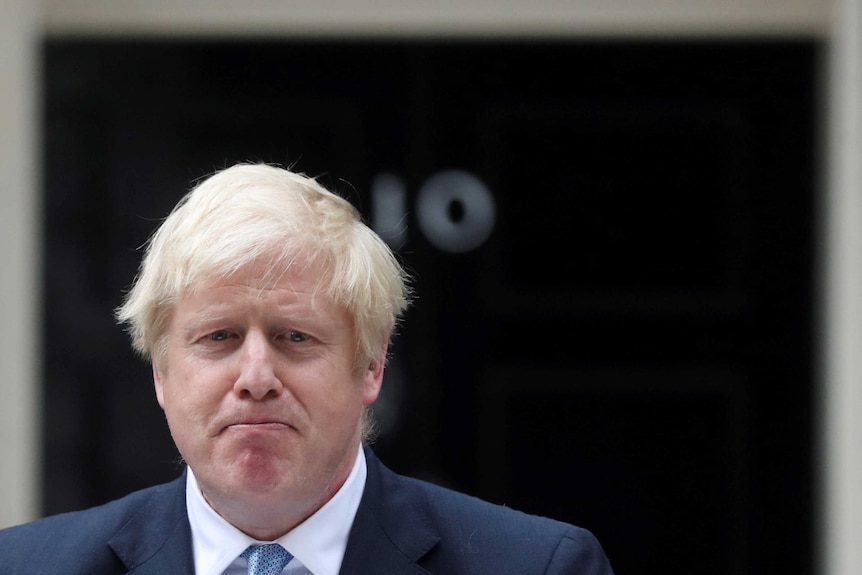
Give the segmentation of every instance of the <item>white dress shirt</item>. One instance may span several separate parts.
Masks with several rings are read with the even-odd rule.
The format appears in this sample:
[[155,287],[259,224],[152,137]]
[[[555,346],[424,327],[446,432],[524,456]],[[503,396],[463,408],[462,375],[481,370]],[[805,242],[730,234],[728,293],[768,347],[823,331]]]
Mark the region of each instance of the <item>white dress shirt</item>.
[[[274,542],[279,543],[294,556],[283,571],[283,575],[338,575],[345,551],[350,530],[364,490],[367,471],[364,453],[360,445],[357,458],[349,475],[342,487],[324,506],[298,526]],[[272,543],[272,541],[257,541],[240,531],[215,512],[203,497],[193,472],[189,467],[187,478],[186,499],[192,539],[195,575],[247,575],[246,560],[238,557],[250,545],[256,543]]]

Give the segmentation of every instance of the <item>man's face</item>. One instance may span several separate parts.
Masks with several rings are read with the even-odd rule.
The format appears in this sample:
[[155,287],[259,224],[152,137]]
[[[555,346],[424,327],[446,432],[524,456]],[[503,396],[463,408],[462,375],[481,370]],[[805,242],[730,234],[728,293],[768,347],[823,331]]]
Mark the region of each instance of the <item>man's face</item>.
[[279,281],[263,281],[263,267],[253,267],[235,276],[179,298],[169,324],[165,359],[154,367],[155,389],[177,447],[195,474],[205,497],[217,512],[245,532],[261,539],[274,539],[295,526],[323,505],[343,483],[354,463],[359,444],[359,421],[363,407],[377,398],[383,374],[382,361],[356,371],[352,319],[344,309],[314,289],[319,278],[314,267],[286,273]]

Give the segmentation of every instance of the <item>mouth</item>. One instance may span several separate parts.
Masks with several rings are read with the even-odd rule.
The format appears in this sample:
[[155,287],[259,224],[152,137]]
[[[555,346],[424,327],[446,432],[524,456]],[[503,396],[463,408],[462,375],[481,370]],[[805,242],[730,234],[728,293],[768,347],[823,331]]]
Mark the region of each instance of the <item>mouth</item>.
[[274,432],[295,431],[294,427],[285,422],[273,420],[262,420],[258,421],[241,421],[228,424],[222,430],[222,432]]
[[251,423],[238,423],[227,426],[228,428],[239,429],[237,430],[248,429],[279,430],[291,429],[291,426],[280,422],[257,422]]

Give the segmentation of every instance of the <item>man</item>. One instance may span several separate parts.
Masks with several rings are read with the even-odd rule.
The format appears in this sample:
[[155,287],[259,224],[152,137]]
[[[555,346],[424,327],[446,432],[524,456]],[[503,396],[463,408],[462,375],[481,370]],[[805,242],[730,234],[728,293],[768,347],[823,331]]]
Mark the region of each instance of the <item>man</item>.
[[553,520],[531,516],[396,474],[387,469],[364,443],[368,425],[367,409],[380,391],[390,337],[409,301],[408,277],[384,242],[363,224],[354,206],[304,176],[274,166],[241,164],[212,175],[184,197],[150,240],[138,277],[116,316],[129,328],[135,349],[151,362],[156,396],[187,469],[180,478],[89,510],[51,517],[0,532],[0,572],[15,574],[99,575],[124,573],[217,575],[254,574],[536,574],[607,575],[613,573],[601,546],[588,531]]

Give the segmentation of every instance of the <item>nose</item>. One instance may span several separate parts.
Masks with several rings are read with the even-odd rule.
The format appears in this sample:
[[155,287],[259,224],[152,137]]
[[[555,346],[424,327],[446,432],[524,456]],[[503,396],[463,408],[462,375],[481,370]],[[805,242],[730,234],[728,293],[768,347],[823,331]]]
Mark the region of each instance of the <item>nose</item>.
[[274,352],[266,335],[253,331],[247,334],[238,355],[240,364],[239,373],[234,386],[234,391],[242,398],[251,398],[257,400],[262,400],[268,396],[277,397],[283,388],[282,383],[276,374]]

